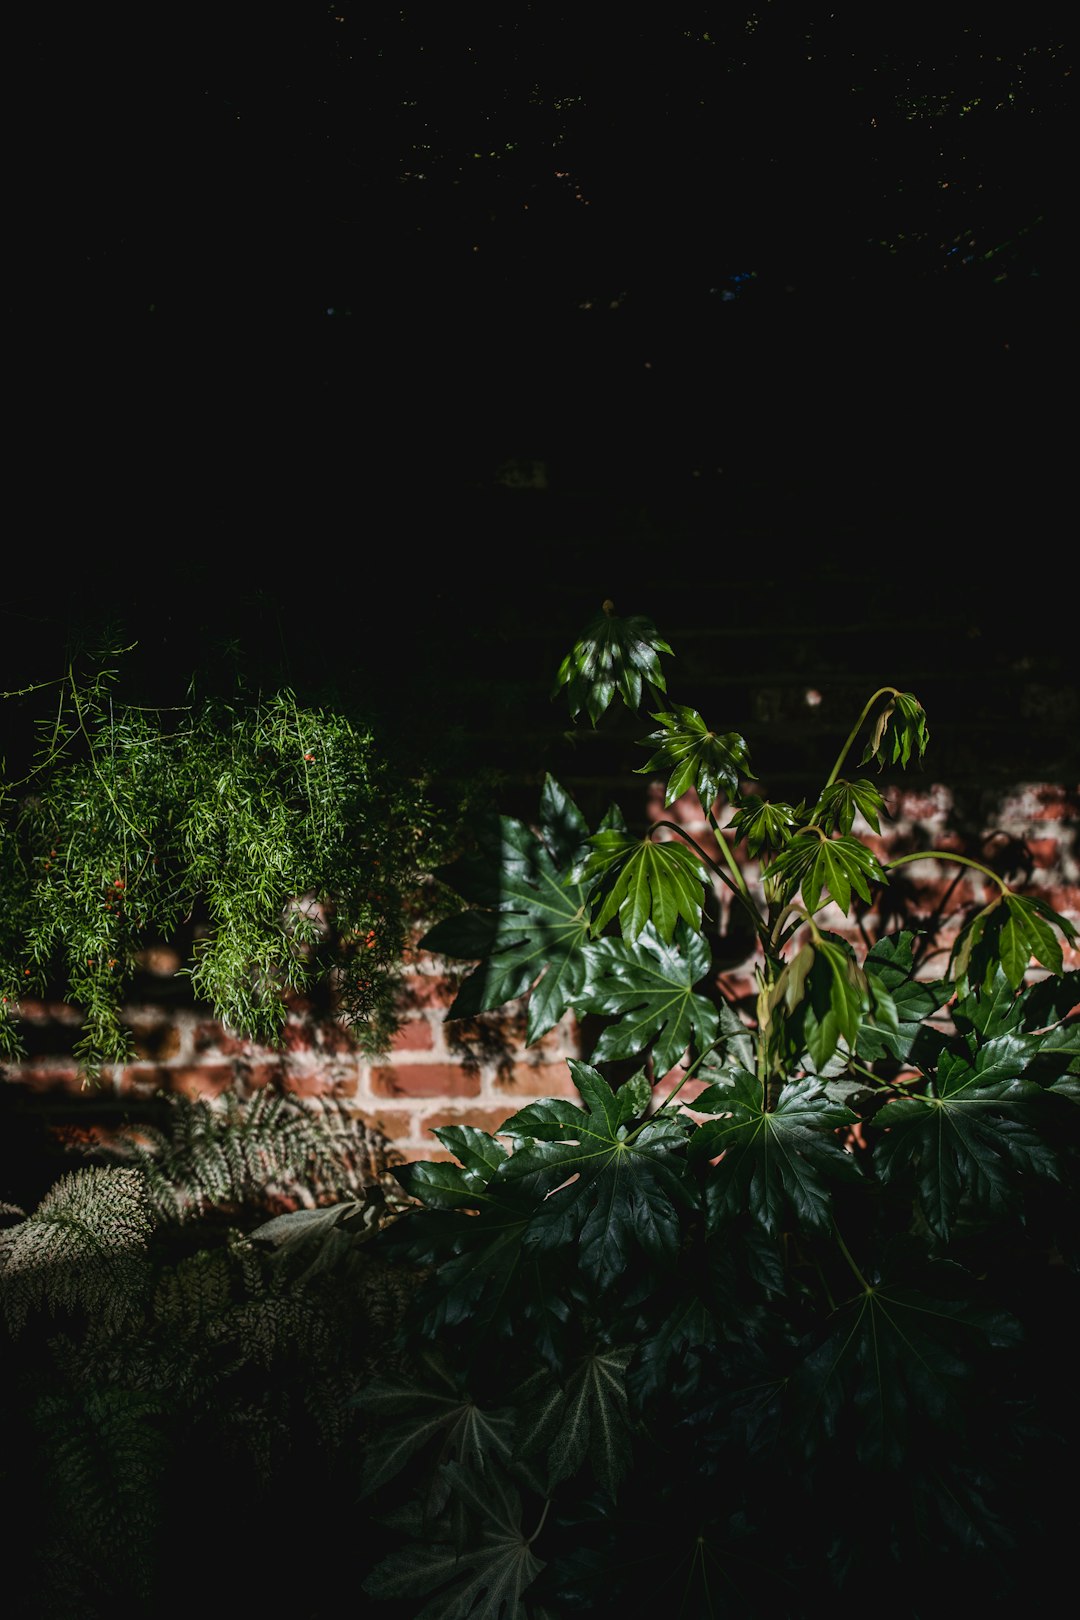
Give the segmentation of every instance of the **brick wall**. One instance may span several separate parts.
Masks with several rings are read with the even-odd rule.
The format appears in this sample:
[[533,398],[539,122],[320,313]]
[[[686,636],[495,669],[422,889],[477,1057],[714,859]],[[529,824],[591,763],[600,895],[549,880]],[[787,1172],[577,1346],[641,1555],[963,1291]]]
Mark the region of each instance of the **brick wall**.
[[[582,1055],[581,1032],[570,1014],[533,1049],[524,1044],[524,1007],[518,1003],[487,1017],[450,1023],[444,1018],[455,984],[468,965],[449,963],[417,950],[404,965],[401,1029],[390,1052],[376,1061],[358,1053],[344,1030],[318,1019],[301,1000],[291,1004],[283,1049],[275,1051],[236,1037],[196,1006],[176,1003],[175,954],[163,949],[147,954],[141,1003],[126,1009],[137,1057],[130,1065],[106,1070],[99,1091],[83,1091],[71,1055],[79,1019],[72,1008],[27,1001],[20,1011],[32,1056],[4,1070],[5,1078],[69,1124],[78,1114],[123,1116],[124,1108],[163,1089],[195,1096],[274,1085],[302,1097],[331,1096],[387,1138],[394,1150],[409,1159],[447,1157],[430,1131],[441,1124],[462,1123],[493,1131],[515,1110],[537,1095],[575,1096],[566,1059]],[[951,849],[998,866],[1008,880],[1041,897],[1080,928],[1080,871],[1075,842],[1080,796],[1058,785],[1031,783],[988,797],[982,835],[956,833],[952,790],[939,784],[888,792],[891,820],[880,840],[857,825],[882,859],[919,848]],[[953,905],[990,898],[978,873],[928,860],[902,868],[902,881],[915,918],[929,915],[950,890]],[[690,794],[664,812],[661,791],[654,787],[643,795],[647,817],[674,819],[707,848],[714,840]],[[717,981],[729,998],[752,994],[752,957],[726,961]],[[820,920],[854,938],[857,926],[829,909]],[[861,919],[871,933],[892,923],[878,911]],[[1066,966],[1080,969],[1080,952],[1066,949]]]

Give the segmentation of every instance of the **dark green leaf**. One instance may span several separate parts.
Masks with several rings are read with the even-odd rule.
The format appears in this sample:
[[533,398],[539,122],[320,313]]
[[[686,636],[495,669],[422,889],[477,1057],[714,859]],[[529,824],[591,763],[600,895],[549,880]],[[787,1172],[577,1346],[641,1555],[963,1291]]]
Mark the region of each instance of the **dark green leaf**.
[[618,690],[628,708],[636,712],[640,704],[643,679],[660,692],[667,689],[657,654],[673,652],[647,617],[639,616],[623,619],[616,615],[613,604],[606,600],[600,613],[591,620],[570,653],[561,662],[552,696],[565,686],[571,714],[575,719],[584,708],[594,728]]
[[595,886],[588,899],[594,914],[591,929],[598,935],[617,913],[624,938],[633,941],[651,921],[662,940],[670,941],[680,917],[694,929],[700,928],[706,874],[699,860],[685,844],[672,840],[641,839],[614,829],[596,834],[590,841],[595,851],[584,867],[583,880]]
[[787,1209],[791,1209],[801,1225],[827,1231],[831,1221],[831,1201],[826,1179],[859,1175],[852,1159],[836,1142],[834,1131],[859,1117],[850,1110],[830,1100],[818,1079],[802,1079],[789,1082],[781,1092],[774,1112],[765,1111],[761,1082],[742,1070],[730,1073],[694,1100],[693,1111],[727,1116],[700,1124],[690,1141],[689,1156],[704,1171],[710,1160],[723,1156],[707,1170],[706,1196],[710,1225],[729,1219],[745,1208],[771,1235],[779,1231]]
[[446,1016],[453,1018],[470,1017],[499,1007],[530,991],[526,1037],[530,1045],[551,1029],[572,1003],[584,978],[584,954],[590,939],[583,888],[567,880],[567,871],[585,848],[587,829],[565,792],[548,776],[542,799],[541,837],[510,817],[501,817],[497,828],[487,828],[480,856],[448,871],[465,899],[476,898],[491,910],[450,917],[435,925],[420,941],[421,948],[451,957],[483,959],[463,983]]
[[697,710],[677,704],[671,710],[653,714],[660,728],[641,743],[656,750],[645,765],[637,768],[637,774],[669,775],[665,793],[665,805],[669,805],[691,788],[695,789],[703,808],[708,812],[722,793],[735,798],[742,780],[749,772],[749,747],[742,736],[733,732],[718,734],[708,729]]
[[527,1620],[523,1594],[545,1566],[531,1551],[530,1537],[522,1527],[522,1505],[516,1488],[502,1470],[481,1480],[453,1460],[443,1465],[448,1488],[459,1498],[478,1525],[475,1540],[463,1549],[436,1533],[417,1515],[416,1532],[422,1537],[385,1557],[363,1583],[363,1590],[375,1598],[417,1600],[434,1593],[422,1607],[410,1610],[417,1620]]
[[955,1267],[927,1273],[927,1283],[939,1282],[934,1291],[891,1285],[869,1286],[835,1313],[827,1336],[805,1359],[792,1379],[790,1396],[796,1434],[807,1451],[829,1447],[845,1429],[863,1463],[900,1470],[910,1461],[909,1444],[913,1423],[951,1428],[962,1437],[968,1410],[963,1393],[984,1350],[1016,1343],[1018,1325],[1004,1313],[982,1312],[970,1300],[970,1280]]
[[1020,1077],[1032,1048],[1030,1038],[1010,1034],[993,1040],[978,1050],[975,1060],[948,1050],[942,1054],[933,1094],[890,1102],[874,1117],[874,1125],[885,1133],[875,1150],[875,1161],[883,1182],[888,1182],[901,1167],[914,1173],[921,1209],[931,1230],[944,1242],[950,1237],[964,1195],[987,1214],[997,1213],[1013,1204],[1021,1194],[1025,1175],[1059,1176],[1055,1156],[1023,1114],[1023,1105],[1039,1092],[1036,1086]]
[[519,1179],[542,1175],[554,1188],[531,1220],[524,1240],[529,1250],[541,1252],[577,1241],[581,1269],[603,1290],[620,1279],[637,1253],[660,1265],[671,1265],[678,1250],[681,1230],[676,1206],[693,1201],[681,1153],[688,1127],[682,1119],[663,1115],[628,1134],[625,1123],[634,1098],[621,1099],[595,1067],[570,1059],[570,1071],[587,1107],[583,1109],[563,1099],[543,1099],[516,1113],[500,1131],[516,1140],[515,1150],[498,1172],[497,1182],[512,1187]]
[[647,924],[634,944],[624,940],[602,939],[590,951],[587,979],[575,1005],[580,1012],[600,1014],[617,1021],[606,1025],[591,1056],[596,1063],[632,1057],[651,1048],[657,1074],[666,1073],[692,1044],[700,1052],[712,1043],[718,1029],[718,1012],[712,1003],[694,992],[692,986],[704,978],[713,964],[706,940],[680,921],[673,943],[663,944],[651,924]]

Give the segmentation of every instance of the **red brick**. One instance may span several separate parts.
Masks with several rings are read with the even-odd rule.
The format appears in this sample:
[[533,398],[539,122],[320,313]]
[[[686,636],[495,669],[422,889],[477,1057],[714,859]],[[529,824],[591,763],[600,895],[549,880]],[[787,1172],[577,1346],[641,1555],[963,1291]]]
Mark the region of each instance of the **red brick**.
[[44,1092],[55,1089],[78,1093],[85,1089],[78,1071],[74,1066],[52,1067],[45,1065],[10,1065],[4,1067],[3,1076],[6,1081],[15,1082],[37,1092]]
[[396,1151],[407,1151],[397,1146],[399,1138],[408,1137],[412,1131],[412,1115],[404,1110],[387,1109],[374,1111],[364,1110],[355,1110],[356,1117],[372,1130],[395,1143]]
[[444,1111],[426,1116],[423,1122],[424,1129],[428,1130],[449,1125],[467,1125],[484,1131],[494,1136],[515,1110],[511,1109],[494,1110],[478,1108],[467,1108],[457,1111]]
[[371,1088],[377,1095],[422,1097],[443,1096],[476,1096],[480,1090],[480,1076],[460,1065],[440,1064],[398,1064],[372,1068],[370,1078]]
[[209,1021],[196,1025],[193,1040],[196,1052],[215,1051],[222,1056],[230,1056],[246,1054],[252,1050],[252,1042],[246,1038],[231,1033],[218,1023]]
[[390,1046],[393,1051],[414,1051],[431,1050],[435,1044],[431,1023],[426,1018],[409,1018],[403,1023],[394,1036]]
[[160,1071],[168,1090],[181,1093],[193,1099],[202,1096],[217,1096],[230,1089],[235,1082],[235,1071],[232,1064],[223,1062],[193,1066],[164,1068]]
[[267,1062],[245,1063],[238,1066],[238,1074],[243,1080],[244,1086],[250,1090],[257,1090],[282,1084],[284,1077],[285,1069],[283,1060],[272,1060]]
[[132,1030],[132,1051],[137,1058],[148,1060],[165,1061],[177,1055],[181,1044],[179,1028],[170,1022],[164,1020],[156,1025],[147,1024]]
[[448,1008],[456,993],[457,985],[451,978],[437,974],[411,974],[403,982],[398,993],[398,1003],[405,1011],[433,1007]]
[[577,1097],[578,1093],[574,1086],[567,1063],[563,1062],[534,1064],[526,1062],[515,1063],[509,1072],[500,1070],[495,1079],[495,1089],[512,1094],[534,1096]]
[[281,1084],[286,1091],[297,1096],[314,1097],[331,1096],[337,1098],[347,1099],[355,1096],[358,1088],[358,1076],[355,1068],[343,1069],[339,1066],[315,1066],[299,1063],[288,1063]]

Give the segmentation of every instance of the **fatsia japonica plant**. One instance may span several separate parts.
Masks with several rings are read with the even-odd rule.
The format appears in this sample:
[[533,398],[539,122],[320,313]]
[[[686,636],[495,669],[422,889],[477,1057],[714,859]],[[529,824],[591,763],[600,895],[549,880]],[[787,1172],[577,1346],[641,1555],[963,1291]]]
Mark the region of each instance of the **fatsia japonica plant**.
[[[1077,1405],[1060,1333],[1077,1299],[1077,1102],[1080,1098],[1080,972],[1066,970],[1062,946],[1077,940],[1071,922],[973,858],[934,849],[883,859],[881,769],[918,767],[929,744],[928,719],[914,694],[885,685],[868,698],[814,800],[771,803],[752,778],[748,741],[670,699],[660,657],[673,652],[646,617],[620,618],[608,601],[559,668],[554,694],[595,728],[616,699],[651,716],[643,774],[664,781],[665,806],[694,793],[714,836],[713,854],[670,818],[636,832],[616,805],[591,829],[568,792],[548,774],[534,825],[498,816],[442,876],[460,902],[422,941],[429,952],[473,963],[447,1016],[477,1018],[524,997],[529,1042],[539,1042],[569,1010],[599,1034],[570,1071],[578,1097],[531,1100],[492,1134],[462,1123],[433,1132],[453,1158],[412,1163],[394,1172],[412,1201],[376,1241],[423,1276],[402,1332],[414,1374],[372,1382],[360,1403],[367,1428],[362,1497],[390,1544],[364,1584],[377,1606],[421,1620],[545,1620],[568,1615],[788,1616],[871,1610],[928,1617],[963,1596],[984,1613],[1051,1589],[1067,1530]],[[875,902],[904,863],[934,859],[975,869],[992,897],[952,923],[944,971],[924,920],[874,934]],[[729,1001],[715,964],[720,896],[747,921],[753,994]]]

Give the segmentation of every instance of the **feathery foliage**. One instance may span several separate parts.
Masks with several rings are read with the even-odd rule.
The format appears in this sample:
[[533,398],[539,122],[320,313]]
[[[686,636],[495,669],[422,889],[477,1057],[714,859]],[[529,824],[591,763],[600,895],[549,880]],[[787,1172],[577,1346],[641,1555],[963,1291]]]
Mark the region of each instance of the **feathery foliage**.
[[440,827],[422,779],[395,770],[373,725],[336,709],[301,706],[290,690],[234,700],[205,699],[179,712],[143,709],[116,697],[121,649],[109,649],[81,676],[73,666],[56,685],[54,712],[41,724],[38,753],[25,781],[0,783],[0,995],[0,1056],[21,1055],[16,1018],[21,997],[54,993],[80,1007],[84,1023],[75,1053],[89,1079],[131,1055],[122,1006],[145,947],[191,926],[194,938],[186,973],[194,994],[231,1028],[259,1041],[278,1045],[286,1015],[285,996],[330,983],[337,1012],[366,1050],[384,1050],[393,1032],[396,976],[422,871],[439,847]]

